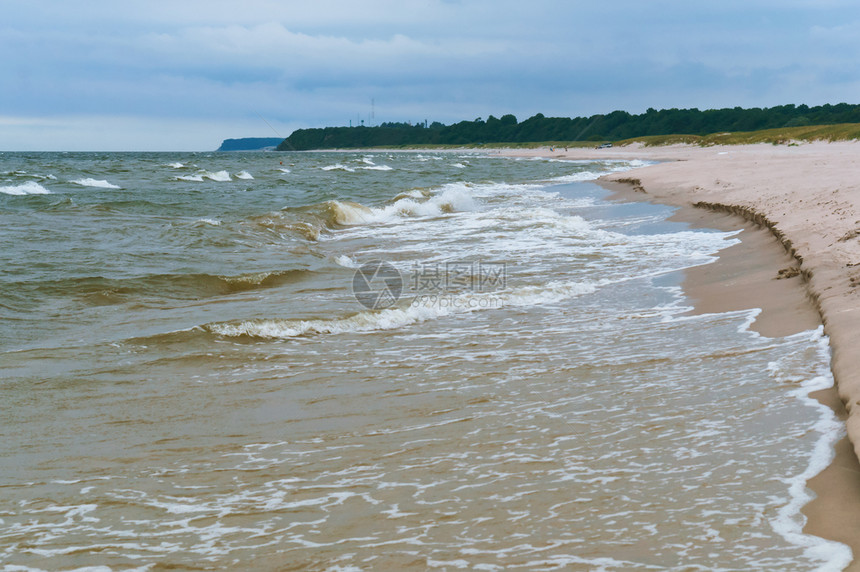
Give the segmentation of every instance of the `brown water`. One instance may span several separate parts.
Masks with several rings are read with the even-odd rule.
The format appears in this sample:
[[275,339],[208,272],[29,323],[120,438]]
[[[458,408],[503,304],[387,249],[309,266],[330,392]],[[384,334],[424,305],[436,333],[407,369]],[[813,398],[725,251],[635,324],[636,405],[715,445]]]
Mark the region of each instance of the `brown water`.
[[[0,199],[5,266],[1,294],[0,561],[7,569],[172,569],[425,570],[839,569],[851,559],[846,547],[801,533],[807,479],[825,466],[841,430],[829,410],[806,396],[831,383],[827,339],[815,330],[786,338],[764,338],[746,329],[755,312],[682,317],[689,305],[678,288],[680,269],[709,261],[733,236],[666,222],[671,209],[609,202],[587,179],[625,164],[516,161],[449,154],[160,155],[59,155],[9,156]],[[402,294],[391,307],[366,308],[354,296],[356,269],[378,260],[389,262],[402,278]],[[377,277],[368,286],[375,293],[388,284]]]

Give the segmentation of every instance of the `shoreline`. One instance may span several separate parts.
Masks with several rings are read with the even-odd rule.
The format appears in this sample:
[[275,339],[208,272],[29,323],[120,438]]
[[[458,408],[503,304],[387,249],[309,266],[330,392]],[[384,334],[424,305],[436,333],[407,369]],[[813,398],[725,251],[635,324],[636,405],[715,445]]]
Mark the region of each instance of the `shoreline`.
[[[770,229],[730,212],[713,210],[691,205],[680,205],[678,211],[669,219],[690,224],[693,228],[712,228],[722,231],[740,230],[739,243],[719,251],[719,259],[713,263],[685,269],[681,288],[694,305],[691,315],[726,312],[756,308],[762,310],[748,329],[767,337],[782,337],[817,328],[823,323],[816,301],[811,296],[807,277],[800,272],[800,263]],[[845,571],[860,571],[860,464],[847,435],[843,436],[834,445],[834,458],[824,470],[807,481],[807,487],[816,494],[800,511],[808,518],[802,532],[849,545],[855,558]],[[636,190],[631,183],[602,180],[598,183],[611,192],[610,200],[659,202]],[[839,420],[846,421],[847,414],[835,384],[830,388],[811,392],[809,397],[830,408]],[[777,279],[781,270],[796,267],[797,272],[784,279]]]
[[[715,212],[692,206],[681,206],[668,220],[687,223],[693,228],[715,229],[724,232],[740,231],[737,237],[740,242],[721,250],[717,262],[685,269],[682,289],[695,308],[690,314],[697,315],[755,309],[762,310],[749,329],[766,337],[783,337],[814,329],[823,324],[821,317],[809,296],[805,278],[801,272],[799,262],[787,252],[777,238],[766,228],[728,213]],[[640,192],[631,192],[629,183],[598,181],[600,185],[612,192],[609,200],[641,201],[649,198]]]
[[849,545],[855,558],[845,570],[860,570],[860,352],[854,352],[855,337],[860,334],[860,270],[860,239],[860,189],[852,193],[860,178],[860,142],[811,143],[793,146],[752,145],[705,148],[679,145],[660,148],[634,147],[604,149],[571,149],[567,152],[540,150],[502,151],[502,155],[575,160],[628,159],[663,162],[601,177],[597,182],[624,200],[649,201],[680,208],[672,219],[721,230],[741,230],[741,244],[722,250],[716,263],[686,270],[683,289],[695,306],[694,314],[753,308],[763,309],[751,328],[763,335],[783,336],[823,324],[830,341],[834,387],[809,394],[832,409],[838,418],[846,423],[848,435],[834,444],[834,457],[829,466],[806,482],[816,496],[800,511],[807,517],[803,532]]

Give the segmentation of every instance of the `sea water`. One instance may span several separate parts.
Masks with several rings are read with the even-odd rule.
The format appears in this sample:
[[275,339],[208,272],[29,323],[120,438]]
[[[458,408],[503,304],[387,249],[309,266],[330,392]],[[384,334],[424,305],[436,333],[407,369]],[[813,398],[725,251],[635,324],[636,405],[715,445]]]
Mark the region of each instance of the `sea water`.
[[693,317],[679,284],[682,269],[711,262],[737,235],[668,222],[670,207],[613,201],[591,181],[602,174],[642,166],[642,162],[518,160],[474,153],[428,152],[403,153],[0,153],[0,563],[5,570],[128,569],[464,570],[839,569],[851,559],[847,547],[803,534],[801,507],[812,497],[804,482],[826,465],[841,429],[829,410],[807,396],[831,384],[828,343],[820,329],[782,338],[764,338],[748,329],[756,310]]

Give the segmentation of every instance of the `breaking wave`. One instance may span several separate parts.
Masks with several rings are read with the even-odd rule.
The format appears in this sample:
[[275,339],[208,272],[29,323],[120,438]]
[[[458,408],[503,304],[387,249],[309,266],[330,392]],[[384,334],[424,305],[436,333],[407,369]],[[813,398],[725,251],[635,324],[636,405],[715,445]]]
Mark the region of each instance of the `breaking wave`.
[[72,183],[87,187],[101,188],[110,189],[120,189],[121,187],[117,185],[111,183],[106,180],[99,180],[91,178],[83,178],[79,179],[70,181]]
[[321,170],[326,171],[336,171],[355,172],[355,169],[345,165],[339,163],[335,164],[321,167]]
[[411,300],[407,306],[374,311],[369,310],[344,318],[305,320],[271,319],[260,319],[237,322],[213,323],[202,326],[203,330],[226,337],[289,338],[321,334],[366,333],[396,329],[456,314],[460,314],[489,309],[499,309],[511,306],[530,306],[557,302],[576,296],[595,292],[598,284],[583,282],[552,282],[542,286],[527,286],[499,292],[487,293],[465,293],[447,296],[419,296]]
[[19,185],[0,186],[0,193],[19,196],[27,195],[50,194],[52,193],[50,191],[38,183],[30,181]]
[[477,210],[478,205],[466,186],[450,185],[437,194],[427,191],[415,190],[399,194],[388,204],[376,207],[369,207],[356,202],[343,200],[332,200],[301,207],[287,207],[278,212],[254,218],[251,222],[279,232],[285,232],[315,241],[319,239],[321,233],[344,227],[378,223],[393,222],[411,217],[432,217],[451,213]]
[[227,182],[232,181],[231,175],[225,170],[215,172],[207,171],[202,171],[192,175],[177,176],[176,180],[195,182],[202,182],[206,179],[217,182]]

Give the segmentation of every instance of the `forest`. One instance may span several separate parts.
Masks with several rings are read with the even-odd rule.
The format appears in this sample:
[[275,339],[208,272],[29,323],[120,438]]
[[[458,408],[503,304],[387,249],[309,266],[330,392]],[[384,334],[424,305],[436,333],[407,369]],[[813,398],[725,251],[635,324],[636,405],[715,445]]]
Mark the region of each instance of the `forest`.
[[439,123],[384,123],[374,126],[309,128],[296,130],[276,147],[280,151],[342,148],[391,147],[417,145],[465,145],[505,143],[552,142],[576,142],[583,141],[608,142],[640,137],[675,134],[704,135],[723,132],[754,131],[777,128],[850,123],[860,123],[860,105],[840,103],[812,107],[792,104],[765,108],[686,109],[650,109],[639,115],[621,111],[576,118],[547,117],[539,113],[521,122],[513,115],[492,116],[446,125]]

